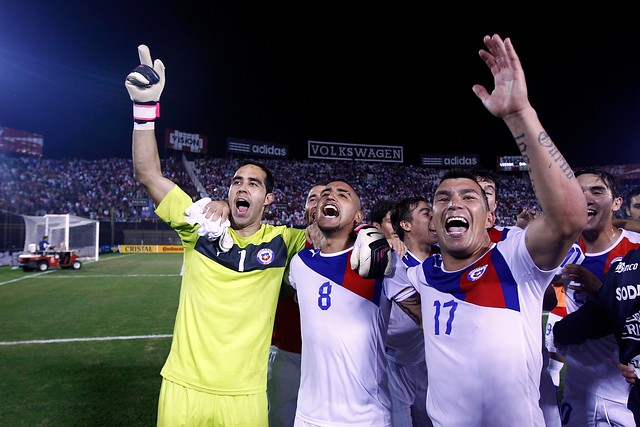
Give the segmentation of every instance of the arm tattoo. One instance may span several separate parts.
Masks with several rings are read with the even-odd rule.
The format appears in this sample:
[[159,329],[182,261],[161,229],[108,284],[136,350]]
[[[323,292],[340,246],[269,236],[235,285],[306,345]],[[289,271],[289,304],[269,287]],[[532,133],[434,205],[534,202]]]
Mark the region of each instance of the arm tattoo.
[[553,160],[557,163],[559,163],[560,167],[564,174],[568,179],[572,179],[574,176],[572,169],[554,144],[549,136],[546,132],[541,132],[538,136],[538,141],[542,146],[547,148]]
[[529,165],[529,157],[527,153],[527,145],[525,139],[525,134],[521,133],[520,135],[514,136],[518,147],[523,157],[523,159],[527,165],[527,170],[529,174],[530,178],[530,182],[535,195],[536,185],[534,180],[531,176],[531,169]]
[[[568,180],[574,178],[573,170],[560,152],[554,144],[549,135],[543,131],[538,134],[537,139],[538,143],[547,149],[554,162],[557,163]],[[514,137],[525,162],[529,166],[529,157],[527,151],[527,144],[525,138],[525,134],[522,133]],[[531,178],[531,183],[534,193],[536,188],[535,183]],[[528,167],[530,174],[531,170],[530,167]],[[550,163],[549,167],[551,167]]]
[[422,328],[421,300],[420,294],[416,292],[415,294],[401,302],[396,302],[403,312],[405,312],[416,324],[421,330]]

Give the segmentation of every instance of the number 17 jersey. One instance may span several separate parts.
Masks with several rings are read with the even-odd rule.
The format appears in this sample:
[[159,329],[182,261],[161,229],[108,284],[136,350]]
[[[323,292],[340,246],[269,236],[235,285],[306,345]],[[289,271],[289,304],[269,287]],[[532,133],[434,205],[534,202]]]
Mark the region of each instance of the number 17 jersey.
[[385,282],[388,296],[399,301],[420,292],[423,328],[425,337],[425,354],[428,370],[427,410],[434,424],[461,427],[484,426],[544,426],[544,417],[539,405],[539,385],[542,366],[542,300],[544,291],[554,275],[554,271],[545,272],[536,267],[525,246],[524,233],[515,233],[505,240],[493,245],[490,250],[472,264],[458,271],[445,271],[439,253],[427,259],[420,265],[406,270],[398,269]]

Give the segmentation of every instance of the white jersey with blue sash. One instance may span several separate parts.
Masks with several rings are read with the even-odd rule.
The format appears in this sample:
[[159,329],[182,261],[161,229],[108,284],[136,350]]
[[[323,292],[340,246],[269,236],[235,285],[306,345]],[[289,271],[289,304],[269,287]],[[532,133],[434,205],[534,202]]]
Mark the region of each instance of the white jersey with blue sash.
[[421,265],[404,270],[395,263],[393,275],[385,280],[387,294],[400,302],[416,292],[420,292],[429,387],[427,397],[427,409],[434,425],[467,427],[476,426],[544,426],[543,415],[539,405],[539,385],[542,366],[542,329],[541,320],[543,295],[556,270],[542,272],[534,263],[525,245],[525,233],[510,233],[506,239],[492,246],[490,250],[474,263],[461,270],[450,272],[443,269],[441,256],[437,254],[424,261]]
[[364,279],[351,269],[349,260],[351,249],[331,254],[323,254],[309,247],[295,255],[291,262],[290,283],[296,289],[301,316],[302,350],[301,380],[297,406],[296,419],[313,425],[324,426],[391,426],[391,406],[388,388],[385,347],[385,342],[390,306],[390,302],[383,293],[381,279]]

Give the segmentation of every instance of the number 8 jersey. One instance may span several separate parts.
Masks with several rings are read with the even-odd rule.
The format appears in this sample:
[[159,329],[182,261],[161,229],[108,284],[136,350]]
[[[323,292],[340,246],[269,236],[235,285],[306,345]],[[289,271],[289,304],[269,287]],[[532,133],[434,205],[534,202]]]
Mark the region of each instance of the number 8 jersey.
[[301,251],[292,258],[290,270],[290,284],[297,290],[302,338],[301,379],[297,405],[296,420],[310,425],[321,426],[391,426],[391,406],[388,388],[385,340],[390,308],[389,301],[382,292],[382,279],[364,279],[350,268],[351,249],[328,254],[309,248]]

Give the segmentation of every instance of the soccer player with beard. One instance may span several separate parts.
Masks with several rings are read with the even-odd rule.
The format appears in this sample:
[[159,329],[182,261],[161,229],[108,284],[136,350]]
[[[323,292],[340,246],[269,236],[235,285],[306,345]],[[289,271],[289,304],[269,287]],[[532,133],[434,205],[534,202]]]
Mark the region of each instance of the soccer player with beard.
[[331,181],[322,191],[316,213],[316,224],[326,239],[319,249],[307,248],[295,255],[291,262],[289,282],[296,290],[300,309],[302,338],[302,358],[301,377],[295,426],[338,426],[359,425],[391,427],[391,405],[387,381],[385,342],[390,305],[382,290],[382,279],[364,279],[353,270],[349,260],[356,238],[354,227],[364,219],[360,198],[354,188],[344,180]]

